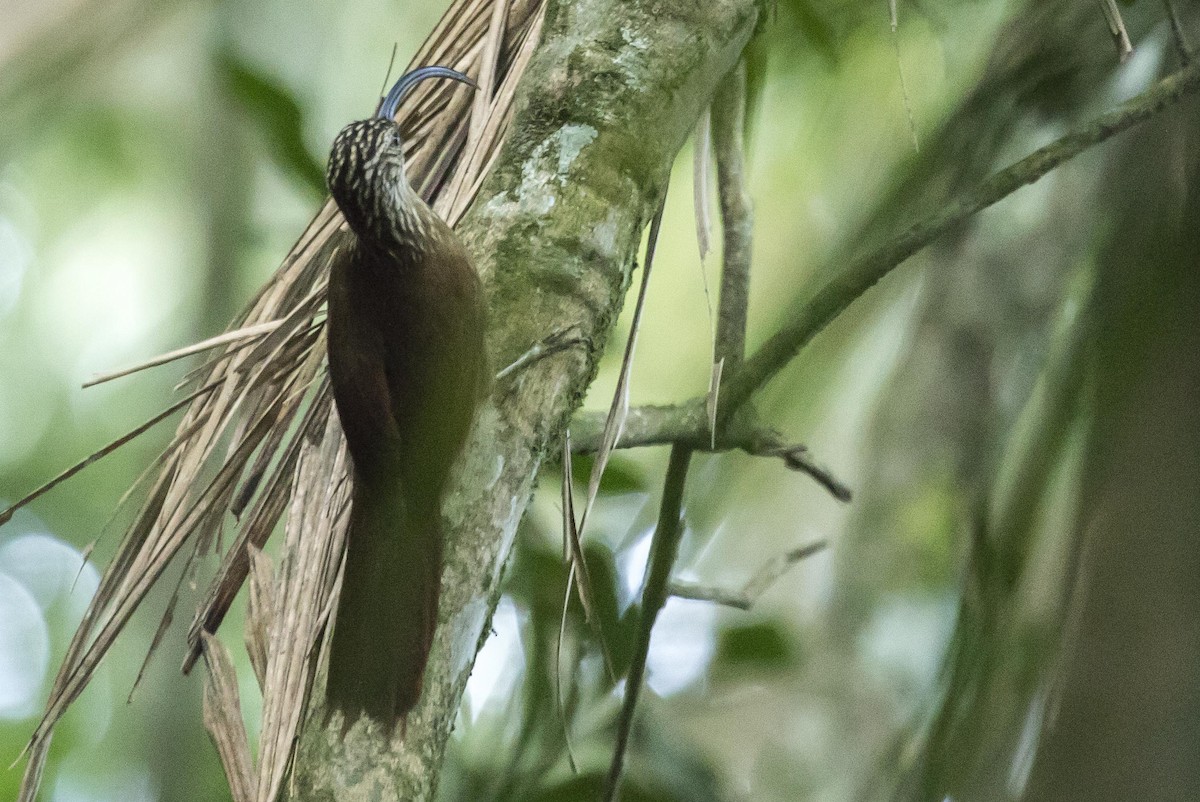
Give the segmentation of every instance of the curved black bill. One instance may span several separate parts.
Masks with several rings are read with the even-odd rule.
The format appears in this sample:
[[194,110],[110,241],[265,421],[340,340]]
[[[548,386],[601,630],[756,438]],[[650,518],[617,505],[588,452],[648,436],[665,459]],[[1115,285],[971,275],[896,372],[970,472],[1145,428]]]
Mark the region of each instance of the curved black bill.
[[393,119],[400,103],[413,87],[421,81],[432,78],[446,78],[464,83],[478,90],[478,84],[465,74],[449,68],[440,66],[428,66],[415,69],[400,77],[387,94],[380,107],[377,116],[386,119]]

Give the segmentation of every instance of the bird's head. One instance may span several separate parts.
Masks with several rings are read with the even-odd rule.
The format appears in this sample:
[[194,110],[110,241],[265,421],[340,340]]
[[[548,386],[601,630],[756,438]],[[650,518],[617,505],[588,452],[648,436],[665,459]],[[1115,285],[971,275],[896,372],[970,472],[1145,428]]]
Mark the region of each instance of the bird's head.
[[351,123],[341,130],[333,142],[327,167],[326,179],[329,191],[353,230],[362,237],[380,237],[395,229],[395,215],[406,213],[405,205],[413,195],[404,172],[403,147],[400,129],[394,118],[400,103],[418,82],[431,78],[446,78],[462,82],[477,88],[475,82],[460,72],[444,67],[431,66],[416,69],[402,76],[386,95],[375,117]]

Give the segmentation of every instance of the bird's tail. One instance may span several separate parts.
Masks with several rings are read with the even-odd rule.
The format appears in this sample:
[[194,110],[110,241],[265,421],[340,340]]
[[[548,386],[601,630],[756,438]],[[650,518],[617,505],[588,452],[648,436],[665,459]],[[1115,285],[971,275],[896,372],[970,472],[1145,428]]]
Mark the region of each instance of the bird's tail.
[[344,576],[333,634],[327,684],[328,709],[342,711],[344,730],[364,714],[380,723],[391,734],[398,722],[402,725],[420,697],[422,682],[436,624],[441,575],[442,545],[439,513],[419,515],[405,506],[400,493],[384,493],[356,487],[351,511]]

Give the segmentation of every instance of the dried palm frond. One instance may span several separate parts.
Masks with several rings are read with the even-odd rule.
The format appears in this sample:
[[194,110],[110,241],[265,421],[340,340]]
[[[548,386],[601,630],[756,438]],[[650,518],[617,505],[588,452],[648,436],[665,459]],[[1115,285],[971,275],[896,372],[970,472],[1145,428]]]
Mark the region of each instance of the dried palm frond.
[[275,594],[274,571],[272,559],[259,549],[251,545],[247,547],[250,565],[246,620],[244,627],[244,642],[260,691],[265,688],[270,624],[275,618],[277,607],[277,598]]
[[[285,775],[335,591],[341,557],[348,493],[347,464],[325,374],[325,338],[321,312],[330,266],[344,255],[350,236],[334,203],[327,200],[281,265],[225,334],[146,363],[146,367],[203,350],[220,349],[186,381],[195,389],[140,510],[104,574],[52,686],[45,712],[31,739],[20,800],[33,801],[55,723],[90,680],[100,661],[173,558],[190,542],[190,561],[215,545],[230,512],[238,519],[236,536],[226,550],[188,634],[187,671],[205,649],[205,635],[215,632],[251,570],[251,555],[264,544],[289,506],[284,554],[272,591],[257,590],[252,651],[264,693],[264,717],[256,799],[273,800]],[[443,64],[477,77],[482,90],[474,97],[456,85],[430,82],[418,85],[398,111],[406,145],[406,169],[413,186],[452,226],[464,215],[494,160],[507,131],[516,86],[536,46],[544,11],[542,0],[458,0],[452,4],[411,64]],[[231,726],[227,698],[210,726]],[[246,781],[247,754],[226,767]],[[256,567],[256,582],[271,581],[268,562]],[[217,742],[241,744],[237,736],[222,732]]]
[[305,706],[322,633],[336,597],[334,591],[342,557],[349,512],[350,484],[347,480],[348,457],[336,416],[327,412],[325,434],[319,443],[305,442],[297,470],[296,490],[292,500],[280,573],[277,612],[268,626],[266,674],[263,689],[262,731],[259,754],[257,799],[266,802],[274,801],[282,787]]
[[211,735],[224,767],[234,802],[253,802],[253,775],[248,737],[242,717],[235,670],[232,657],[227,648],[214,636],[205,633],[203,641],[208,673],[204,691],[203,714],[205,725]]
[[609,459],[620,439],[629,412],[629,379],[649,283],[657,241],[665,208],[665,201],[668,187],[664,187],[662,201],[651,223],[647,241],[645,261],[628,337],[612,401],[609,408],[589,478],[585,504],[579,519],[578,530],[581,536],[598,495],[601,481]]

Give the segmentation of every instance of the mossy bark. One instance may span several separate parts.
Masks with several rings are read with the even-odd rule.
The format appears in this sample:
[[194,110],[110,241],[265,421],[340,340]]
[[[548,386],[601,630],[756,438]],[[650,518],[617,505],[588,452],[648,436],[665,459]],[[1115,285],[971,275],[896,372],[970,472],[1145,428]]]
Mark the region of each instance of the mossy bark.
[[759,4],[751,0],[697,3],[692,0],[550,2],[542,43],[524,79],[510,138],[459,232],[472,253],[489,291],[491,322],[489,341],[495,365],[506,365],[546,335],[575,327],[590,344],[539,361],[497,385],[480,415],[445,510],[447,545],[439,623],[421,701],[410,717],[406,732],[389,739],[378,728],[359,721],[343,735],[339,717],[325,721],[322,679],[319,675],[285,797],[297,802],[427,800],[434,796],[442,757],[476,653],[487,636],[504,565],[543,460],[557,450],[560,433],[590,384],[628,287],[643,229],[662,199],[671,164],[717,84],[735,64],[759,17]]

